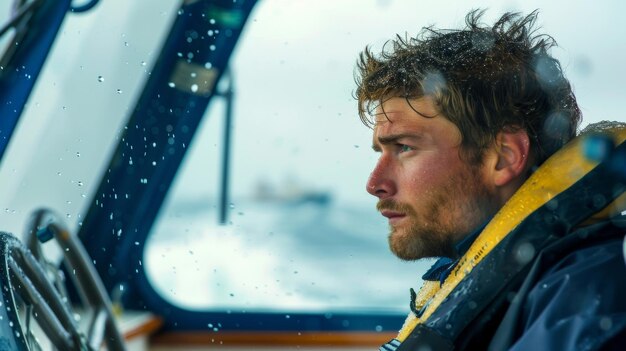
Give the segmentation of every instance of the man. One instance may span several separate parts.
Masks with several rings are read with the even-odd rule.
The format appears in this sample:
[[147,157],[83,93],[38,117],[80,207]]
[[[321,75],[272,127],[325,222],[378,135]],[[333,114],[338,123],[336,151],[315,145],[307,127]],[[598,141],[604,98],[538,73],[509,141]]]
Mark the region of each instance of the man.
[[481,24],[481,10],[468,13],[464,30],[441,31],[426,27],[416,38],[395,38],[377,56],[367,47],[358,60],[356,95],[362,122],[373,127],[373,149],[381,155],[367,183],[367,191],[379,199],[377,208],[390,224],[389,244],[393,253],[403,260],[439,257],[423,278],[424,284],[418,295],[412,291],[411,312],[397,338],[382,346],[380,350],[486,350],[573,350],[626,349],[626,272],[621,243],[626,232],[624,184],[626,179],[626,127],[597,128],[575,139],[581,115],[569,83],[564,77],[559,62],[547,52],[555,43],[550,36],[535,34],[535,15],[504,14],[492,27]]

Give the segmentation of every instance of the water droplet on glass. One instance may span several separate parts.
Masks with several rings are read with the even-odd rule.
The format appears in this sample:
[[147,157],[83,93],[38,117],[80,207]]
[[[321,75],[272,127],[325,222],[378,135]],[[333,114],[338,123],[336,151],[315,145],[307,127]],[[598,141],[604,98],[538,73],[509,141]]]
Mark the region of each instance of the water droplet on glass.
[[600,162],[606,159],[609,155],[614,146],[611,138],[604,135],[589,135],[583,142],[583,152],[584,156],[592,161]]
[[175,87],[175,83],[171,82],[169,82],[168,85],[169,87],[174,88]]
[[191,84],[191,91],[195,93],[196,92],[198,91],[198,86],[197,84],[193,84],[192,86]]
[[83,186],[83,182],[82,181],[78,181],[77,184],[79,186]]
[[117,89],[116,91],[118,94],[122,94],[122,90],[121,89]]
[[376,332],[381,332],[383,330],[382,326],[378,325],[375,327]]
[[515,252],[515,258],[518,263],[522,265],[526,264],[532,260],[535,255],[535,250],[534,246],[530,243],[521,243]]
[[602,317],[599,322],[601,330],[607,331],[611,329],[612,325],[612,319],[609,317]]
[[98,76],[98,82],[103,82],[104,81],[104,77],[102,76]]

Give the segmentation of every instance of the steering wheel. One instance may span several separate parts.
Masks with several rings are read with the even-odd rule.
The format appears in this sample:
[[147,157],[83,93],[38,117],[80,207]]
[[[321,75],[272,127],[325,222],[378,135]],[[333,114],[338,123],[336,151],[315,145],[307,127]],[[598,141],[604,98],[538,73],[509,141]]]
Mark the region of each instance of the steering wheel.
[[[74,320],[58,292],[52,285],[38,262],[19,240],[7,233],[0,233],[0,289],[2,299],[0,309],[0,345],[2,349],[23,351],[32,350],[42,350],[41,346],[37,340],[34,332],[38,327],[47,337],[52,345],[59,350],[80,350],[79,346],[82,342],[81,337],[77,330]],[[33,319],[37,321],[37,325],[30,324]]]
[[[24,351],[49,349],[42,347],[42,342],[35,336],[44,335],[55,350],[99,350],[103,344],[111,351],[125,350],[123,340],[116,326],[108,296],[84,248],[76,236],[72,235],[58,220],[56,215],[48,210],[42,209],[35,212],[29,223],[25,239],[26,246],[10,234],[0,232],[0,291],[2,295],[0,302],[0,349]],[[72,279],[81,299],[82,305],[81,315],[91,317],[79,326],[65,289],[65,279],[58,267],[45,258],[41,244],[49,241],[54,238],[63,253],[63,262]]]

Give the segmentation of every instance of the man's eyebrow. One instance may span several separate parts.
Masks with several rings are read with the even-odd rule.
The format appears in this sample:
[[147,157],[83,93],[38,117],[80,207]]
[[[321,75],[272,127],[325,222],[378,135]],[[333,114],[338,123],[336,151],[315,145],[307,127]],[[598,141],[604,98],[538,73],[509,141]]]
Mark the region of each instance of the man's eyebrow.
[[417,140],[422,139],[422,135],[419,133],[402,133],[398,134],[394,134],[385,136],[380,136],[375,139],[372,146],[372,149],[377,152],[381,150],[380,145],[384,145],[397,143],[399,139],[404,139]]

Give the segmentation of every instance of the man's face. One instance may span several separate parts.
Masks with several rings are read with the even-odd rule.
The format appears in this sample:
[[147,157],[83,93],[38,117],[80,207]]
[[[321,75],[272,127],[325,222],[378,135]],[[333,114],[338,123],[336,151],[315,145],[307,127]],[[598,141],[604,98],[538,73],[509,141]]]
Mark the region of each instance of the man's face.
[[376,122],[373,138],[373,148],[381,155],[367,183],[367,192],[379,198],[377,207],[383,216],[388,218],[390,227],[389,242],[391,250],[401,259],[412,260],[426,257],[455,256],[454,244],[481,225],[495,211],[490,200],[492,191],[484,181],[482,165],[469,165],[460,155],[461,134],[458,128],[439,113],[430,98],[425,97],[408,101],[403,98],[392,98],[377,109]]

